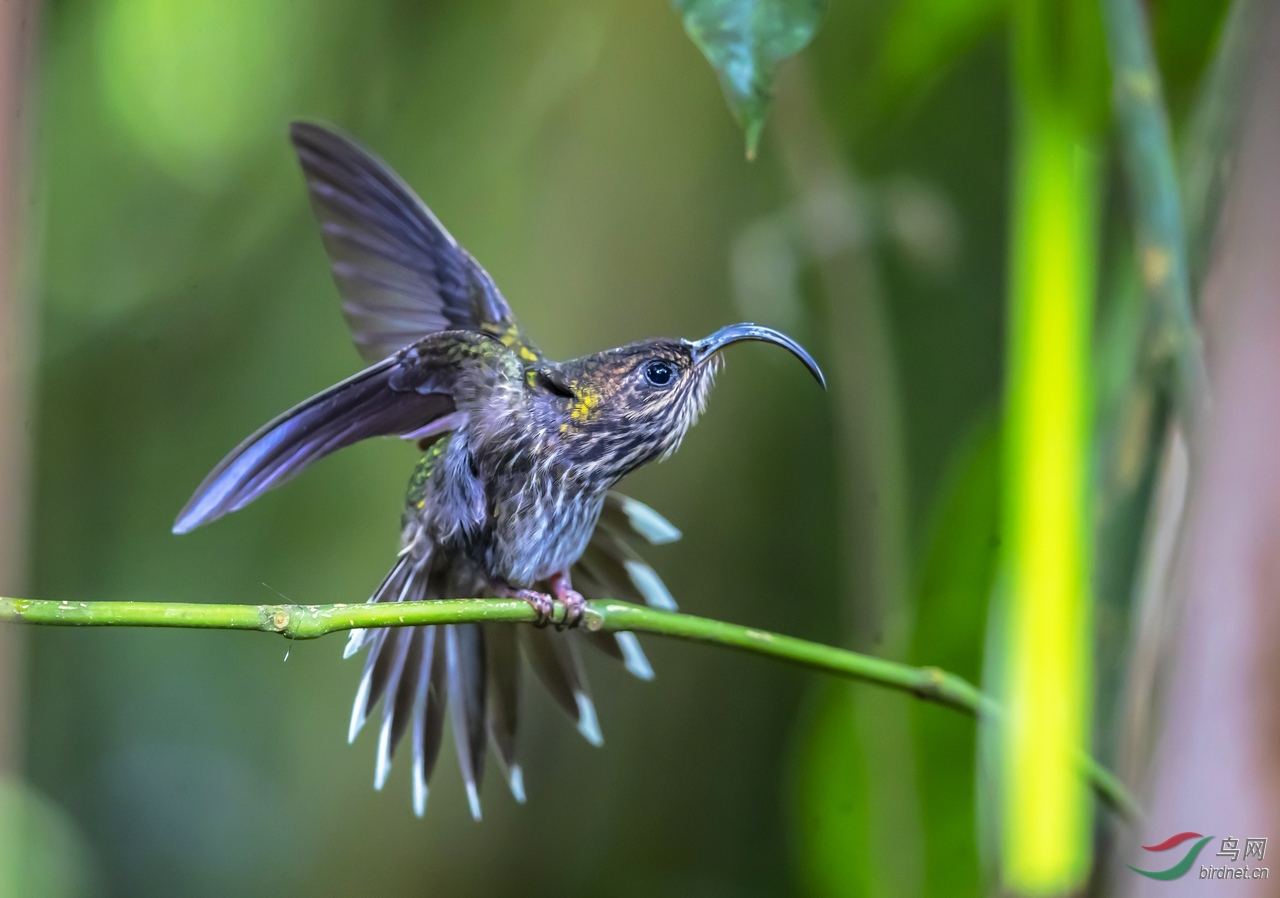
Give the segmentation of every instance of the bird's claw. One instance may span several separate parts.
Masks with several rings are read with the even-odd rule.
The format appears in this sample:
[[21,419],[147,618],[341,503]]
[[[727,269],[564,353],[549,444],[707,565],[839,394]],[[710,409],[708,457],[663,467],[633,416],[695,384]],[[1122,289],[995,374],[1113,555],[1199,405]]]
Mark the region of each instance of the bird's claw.
[[516,592],[516,597],[528,602],[537,615],[533,623],[535,627],[543,628],[553,621],[554,609],[554,599],[550,594],[529,589],[521,589]]
[[556,629],[560,631],[575,627],[580,623],[584,615],[586,601],[583,595],[572,587],[568,572],[564,571],[553,575],[550,579],[551,591],[555,598],[565,606],[565,615],[563,621],[556,625]]
[[584,615],[586,600],[582,594],[570,588],[557,593],[556,597],[565,605],[565,616],[563,621],[555,626],[558,631],[578,626]]
[[583,619],[587,600],[582,594],[573,588],[566,574],[557,574],[550,578],[550,593],[529,589],[520,589],[515,591],[515,596],[529,603],[536,613],[534,625],[540,628],[554,622],[555,602],[559,602],[564,606],[565,612],[561,621],[555,623],[556,629],[560,631],[578,626]]

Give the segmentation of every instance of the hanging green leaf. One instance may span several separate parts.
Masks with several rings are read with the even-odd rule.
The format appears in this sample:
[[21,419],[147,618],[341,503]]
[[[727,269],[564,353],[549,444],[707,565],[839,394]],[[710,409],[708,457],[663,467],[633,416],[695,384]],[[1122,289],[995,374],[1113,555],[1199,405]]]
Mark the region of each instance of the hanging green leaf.
[[771,99],[775,71],[778,63],[802,50],[815,35],[827,5],[826,0],[673,0],[673,5],[681,13],[686,32],[717,72],[731,109],[745,132],[747,158],[754,158]]

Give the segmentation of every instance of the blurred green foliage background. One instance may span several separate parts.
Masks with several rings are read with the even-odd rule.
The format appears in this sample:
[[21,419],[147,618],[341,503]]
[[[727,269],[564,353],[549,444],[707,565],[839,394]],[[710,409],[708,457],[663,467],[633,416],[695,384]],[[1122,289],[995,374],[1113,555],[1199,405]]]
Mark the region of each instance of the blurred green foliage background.
[[[715,78],[665,2],[472,3],[105,0],[45,5],[37,79],[34,197],[27,228],[40,321],[31,595],[85,599],[363,601],[395,552],[400,498],[414,453],[390,440],[353,448],[230,520],[179,540],[168,528],[193,487],[228,447],[280,410],[357,369],[285,130],[291,118],[320,118],[353,134],[396,167],[501,285],[532,336],[560,358],[654,334],[698,335],[747,317],[793,331],[835,376],[825,397],[780,353],[735,353],[704,421],[672,462],[639,472],[626,486],[685,530],[685,540],[652,555],[684,609],[979,676],[998,535],[997,411],[1005,302],[1009,125],[1007,32],[1000,2],[838,0],[803,58],[785,67],[758,161],[749,164]],[[972,721],[747,656],[649,640],[658,680],[639,684],[600,658],[591,671],[607,745],[589,748],[543,695],[528,689],[527,806],[514,806],[491,768],[480,826],[470,822],[451,756],[441,762],[427,819],[413,818],[403,764],[382,795],[372,791],[373,738],[344,743],[358,662],[340,662],[341,639],[298,644],[229,633],[27,630],[24,779],[0,789],[0,815],[19,822],[24,895],[526,894],[531,895],[976,895],[985,881]],[[1216,31],[1222,4],[1167,0],[1153,13],[1174,116],[1184,115]],[[901,522],[899,591],[873,597],[852,567],[880,519]],[[867,451],[870,406],[890,409],[901,482],[879,482]],[[1111,187],[1102,225],[1124,243]],[[888,349],[884,366],[862,353],[870,340]]]

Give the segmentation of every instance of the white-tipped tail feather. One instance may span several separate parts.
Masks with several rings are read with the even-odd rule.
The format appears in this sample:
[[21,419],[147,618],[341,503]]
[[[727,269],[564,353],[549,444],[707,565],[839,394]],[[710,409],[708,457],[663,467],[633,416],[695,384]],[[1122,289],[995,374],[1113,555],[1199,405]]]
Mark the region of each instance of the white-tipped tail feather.
[[589,696],[583,691],[576,691],[574,695],[578,716],[578,729],[582,736],[592,745],[598,747],[602,746],[604,741],[593,702]]
[[661,610],[674,611],[678,609],[674,598],[658,575],[647,563],[634,559],[629,559],[624,562],[624,567],[632,582],[647,604]]
[[608,496],[607,502],[615,505],[625,518],[631,529],[652,545],[666,545],[682,539],[682,532],[663,516],[648,505],[635,499],[612,491]]
[[518,803],[522,804],[526,803],[526,796],[524,784],[522,768],[518,765],[513,765],[508,772],[508,781],[510,790],[514,798]]
[[650,681],[654,679],[655,673],[636,636],[629,632],[620,632],[615,634],[616,642],[623,656],[624,664],[628,672],[640,679]]

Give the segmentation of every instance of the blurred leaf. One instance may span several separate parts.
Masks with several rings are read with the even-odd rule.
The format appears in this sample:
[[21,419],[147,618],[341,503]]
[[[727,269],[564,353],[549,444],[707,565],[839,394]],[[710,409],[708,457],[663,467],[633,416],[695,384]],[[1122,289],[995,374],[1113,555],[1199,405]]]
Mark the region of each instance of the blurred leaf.
[[[900,891],[900,874],[874,846],[887,821],[872,818],[868,779],[883,772],[867,754],[867,733],[860,729],[859,704],[872,697],[865,689],[825,682],[814,687],[811,706],[797,729],[797,742],[792,761],[792,825],[800,877],[807,893],[819,896],[889,894]],[[914,590],[920,614],[912,642],[912,660],[938,664],[972,678],[978,674],[986,607],[993,583],[998,546],[999,443],[995,416],[984,413],[953,451],[931,506],[923,549],[916,572]],[[975,721],[934,707],[918,705],[911,708],[919,766],[916,781],[926,828],[924,844],[902,844],[903,853],[921,863],[924,895],[973,895],[981,891],[974,809]],[[893,695],[891,701],[910,701]]]
[[[935,664],[976,681],[980,672],[987,610],[995,584],[999,544],[1000,443],[996,415],[984,412],[951,454],[932,502],[915,589],[918,620],[912,648],[913,662]],[[981,876],[975,782],[975,731],[974,721],[921,706],[915,716],[922,814],[930,823],[925,844],[918,855],[924,867],[925,895],[974,895],[986,893]]]
[[808,714],[797,729],[797,744],[791,762],[792,808],[790,826],[799,877],[804,893],[819,896],[877,894],[877,861],[870,850],[873,822],[868,816],[864,744],[857,727],[858,688],[845,683],[825,682],[815,685]]
[[80,833],[67,813],[20,781],[0,780],[0,895],[60,898],[91,894],[93,872],[90,855]]
[[923,554],[917,572],[915,599],[919,614],[914,643],[917,660],[937,665],[974,680],[981,672],[979,653],[983,638],[985,611],[994,583],[999,547],[999,436],[995,414],[983,413],[953,450],[931,506]]
[[1002,0],[904,0],[893,5],[879,51],[877,80],[882,102],[896,105],[911,95],[944,77],[955,61],[1000,24],[1006,7]]
[[717,72],[731,109],[745,132],[747,158],[754,158],[773,93],[772,87],[776,68],[781,61],[796,54],[808,44],[815,34],[826,9],[826,0],[673,0],[675,8],[682,14],[686,31]]
[[1224,22],[1231,4],[1222,0],[1164,0],[1149,6],[1150,23],[1153,30],[1152,44],[1158,58],[1167,106],[1172,118],[1177,122],[1188,111],[1202,81],[1205,70],[1221,42]]

